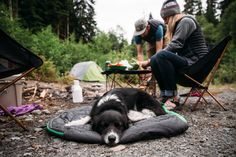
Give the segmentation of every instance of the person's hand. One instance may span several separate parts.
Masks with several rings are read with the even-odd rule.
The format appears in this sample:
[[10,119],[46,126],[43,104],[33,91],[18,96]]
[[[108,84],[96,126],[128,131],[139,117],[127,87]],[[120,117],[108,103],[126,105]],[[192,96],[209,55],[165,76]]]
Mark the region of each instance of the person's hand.
[[150,64],[150,60],[145,60],[147,61],[138,61],[137,63],[140,67],[142,69],[146,69]]

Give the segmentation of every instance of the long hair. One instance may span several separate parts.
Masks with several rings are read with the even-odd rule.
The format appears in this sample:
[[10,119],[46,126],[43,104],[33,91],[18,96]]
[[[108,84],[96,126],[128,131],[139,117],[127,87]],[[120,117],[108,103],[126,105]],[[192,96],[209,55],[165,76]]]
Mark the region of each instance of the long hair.
[[172,40],[173,36],[176,23],[178,21],[184,16],[186,15],[182,13],[178,14],[176,14],[174,15],[169,17],[169,19],[166,29],[167,27],[166,33],[164,39],[165,42],[164,43],[165,46]]

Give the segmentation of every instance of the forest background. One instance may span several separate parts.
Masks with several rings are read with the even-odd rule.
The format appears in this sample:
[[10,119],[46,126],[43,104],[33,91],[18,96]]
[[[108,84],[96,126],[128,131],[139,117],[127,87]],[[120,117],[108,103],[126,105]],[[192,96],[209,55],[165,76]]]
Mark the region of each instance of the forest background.
[[[98,29],[96,24],[94,7],[96,4],[96,0],[4,0],[0,0],[0,28],[11,36],[24,46],[39,56],[44,60],[44,65],[30,75],[33,79],[50,82],[61,81],[68,79],[68,73],[74,64],[84,61],[94,61],[104,69],[106,59],[115,62],[125,59],[129,61],[136,57],[136,53],[135,46],[132,41],[128,42],[124,37],[122,33],[118,33],[113,30],[106,33]],[[234,10],[236,7],[236,0],[206,0],[206,9],[203,9],[201,0],[185,0],[184,12],[195,16],[200,24],[204,33],[209,49],[213,46],[228,34],[232,35],[233,39],[223,59],[222,63],[215,79],[213,83],[236,83],[236,14]],[[151,12],[148,18],[152,18]]]

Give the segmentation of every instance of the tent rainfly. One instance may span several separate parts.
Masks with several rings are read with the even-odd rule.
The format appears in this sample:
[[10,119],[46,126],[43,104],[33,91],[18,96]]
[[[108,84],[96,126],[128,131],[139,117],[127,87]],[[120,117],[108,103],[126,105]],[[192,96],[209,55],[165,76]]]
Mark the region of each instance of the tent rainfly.
[[105,77],[101,74],[102,70],[95,62],[91,61],[86,61],[88,62],[81,62],[74,65],[69,73],[77,79],[82,80],[80,81],[95,82],[105,82]]

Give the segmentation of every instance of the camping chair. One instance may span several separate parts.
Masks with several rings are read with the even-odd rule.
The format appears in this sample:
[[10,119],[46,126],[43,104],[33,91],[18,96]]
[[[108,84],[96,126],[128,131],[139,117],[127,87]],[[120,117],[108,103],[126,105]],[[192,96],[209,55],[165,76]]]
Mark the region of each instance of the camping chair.
[[[35,69],[39,67],[43,64],[43,61],[38,57],[18,43],[4,32],[0,29],[0,79],[8,77],[13,75],[20,74],[18,77],[1,87],[0,88],[0,96],[3,96],[5,90],[12,85],[31,72]],[[27,130],[27,128],[14,116],[6,109],[6,107],[0,104],[0,108],[18,124],[25,130]]]
[[207,103],[206,99],[203,97],[205,93],[207,93],[215,100],[217,104],[225,110],[226,110],[222,104],[214,97],[212,93],[209,92],[208,88],[214,77],[216,72],[225,52],[228,45],[232,37],[228,35],[213,48],[202,58],[194,64],[188,67],[182,69],[178,72],[177,77],[177,82],[182,86],[187,87],[191,87],[190,91],[187,95],[186,99],[184,101],[183,105],[186,103],[190,95],[191,91],[196,90],[201,93],[196,103],[193,106],[192,110],[196,110],[196,108],[201,99],[202,99]]

